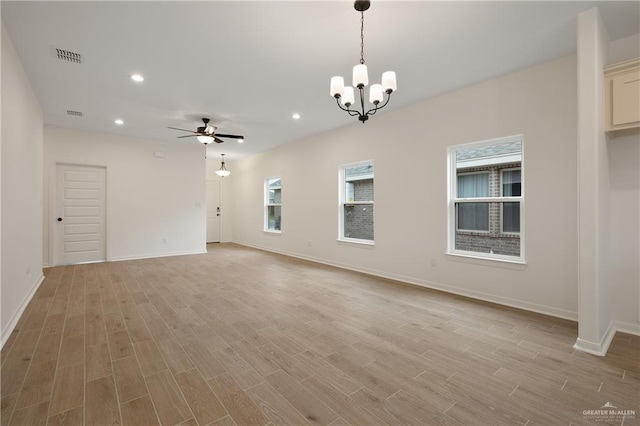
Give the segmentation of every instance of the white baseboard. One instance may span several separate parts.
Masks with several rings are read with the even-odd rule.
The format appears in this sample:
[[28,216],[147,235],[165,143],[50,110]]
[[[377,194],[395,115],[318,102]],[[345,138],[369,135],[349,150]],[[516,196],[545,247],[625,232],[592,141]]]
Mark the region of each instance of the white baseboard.
[[257,249],[276,253],[292,257],[315,262],[353,271],[360,272],[409,284],[437,290],[462,296],[511,307],[569,320],[577,321],[577,312],[570,311],[520,300],[500,296],[476,291],[454,287],[443,284],[398,274],[389,273],[382,271],[370,269],[314,257],[302,255],[247,243],[234,241],[234,243],[245,246]]
[[0,334],[0,348],[4,346],[4,345],[15,328],[18,321],[29,303],[32,299],[35,293],[41,284],[44,280],[44,275],[41,273],[29,291],[25,296],[7,324],[4,328]]
[[589,353],[593,355],[601,356],[605,356],[613,339],[617,331],[640,336],[640,324],[632,324],[619,321],[611,321],[606,331],[599,342],[593,342],[577,338],[574,348],[583,352]]
[[640,336],[640,323],[633,324],[620,321],[612,321],[612,326],[616,332],[621,332],[634,335]]
[[107,261],[116,262],[121,261],[136,260],[166,257],[181,256],[186,255],[205,254],[207,253],[206,248],[201,250],[186,251],[180,252],[162,253],[150,254],[135,256],[120,256],[112,257]]

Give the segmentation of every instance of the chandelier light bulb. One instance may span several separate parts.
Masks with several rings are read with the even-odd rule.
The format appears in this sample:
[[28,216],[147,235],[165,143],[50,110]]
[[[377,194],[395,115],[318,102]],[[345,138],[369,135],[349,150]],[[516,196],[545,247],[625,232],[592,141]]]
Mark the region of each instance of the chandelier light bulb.
[[344,78],[340,76],[335,76],[331,78],[330,90],[331,96],[340,98],[339,97],[343,95],[344,91]]
[[396,76],[395,72],[393,71],[387,71],[382,74],[382,86],[385,92],[390,93],[396,90],[397,89]]
[[373,84],[370,88],[370,96],[369,100],[372,104],[376,105],[383,101],[383,89],[381,84]]
[[354,88],[350,86],[346,86],[348,87],[344,87],[344,94],[342,98],[342,104],[346,106],[347,108],[351,106],[354,102],[355,101],[354,92]]
[[353,86],[359,88],[368,86],[368,75],[367,66],[364,64],[359,64],[353,67]]

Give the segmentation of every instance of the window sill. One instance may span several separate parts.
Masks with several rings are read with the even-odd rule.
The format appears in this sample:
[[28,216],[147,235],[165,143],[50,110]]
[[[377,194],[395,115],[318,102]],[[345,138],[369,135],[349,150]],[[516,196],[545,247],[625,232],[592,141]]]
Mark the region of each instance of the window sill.
[[342,238],[336,239],[339,244],[356,246],[364,248],[372,248],[375,246],[375,242],[370,240],[352,239]]
[[469,230],[456,230],[456,235],[475,236],[481,237],[500,238],[507,238],[516,239],[521,237],[520,233],[501,232],[481,231],[477,230],[473,231]]
[[516,270],[523,270],[527,268],[527,263],[524,259],[512,258],[483,256],[481,253],[475,254],[468,254],[468,252],[448,252],[444,254],[449,257],[452,261],[456,261],[466,263],[470,263],[478,265],[499,267]]
[[455,234],[464,235],[477,236],[481,236],[485,237],[490,235],[490,231],[478,230],[469,230],[457,229]]
[[266,229],[262,231],[266,234],[272,234],[279,235],[283,232],[280,230],[266,230]]

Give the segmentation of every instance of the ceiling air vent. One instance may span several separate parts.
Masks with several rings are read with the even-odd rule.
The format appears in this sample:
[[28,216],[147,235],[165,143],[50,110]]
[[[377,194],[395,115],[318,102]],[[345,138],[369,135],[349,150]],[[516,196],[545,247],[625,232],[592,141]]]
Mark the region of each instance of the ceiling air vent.
[[80,53],[73,52],[68,50],[52,47],[54,55],[59,59],[65,61],[78,64],[82,64],[82,57]]
[[79,111],[67,110],[67,114],[73,116],[82,117],[83,115],[83,113]]

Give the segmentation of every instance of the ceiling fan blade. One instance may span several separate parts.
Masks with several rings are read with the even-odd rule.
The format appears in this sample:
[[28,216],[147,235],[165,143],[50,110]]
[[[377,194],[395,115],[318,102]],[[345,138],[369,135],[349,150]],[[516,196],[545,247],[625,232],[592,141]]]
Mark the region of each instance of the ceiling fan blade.
[[224,141],[215,136],[214,137],[214,141],[217,143],[224,143]]
[[190,137],[199,136],[195,134],[191,135],[179,136],[176,138],[186,138]]
[[191,130],[188,130],[179,128],[171,127],[167,127],[168,129],[172,129],[177,130],[184,131],[192,133],[196,133]]
[[226,134],[222,134],[216,133],[215,135],[219,137],[229,138],[240,139],[244,139],[244,136],[236,135]]

